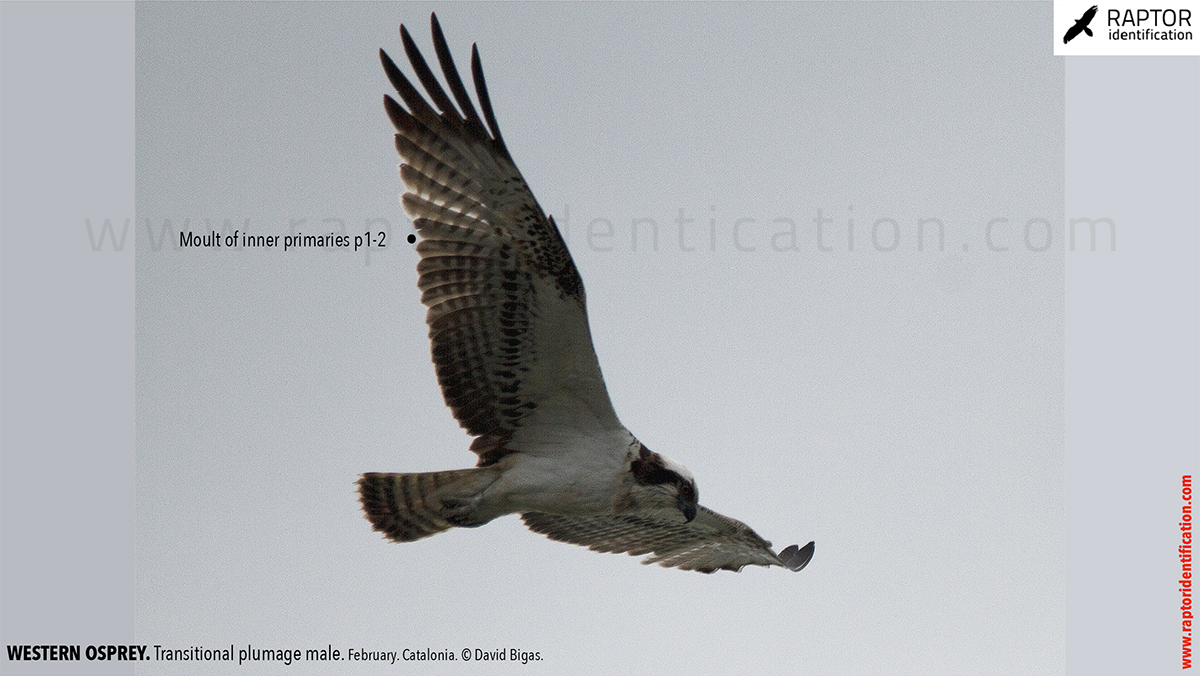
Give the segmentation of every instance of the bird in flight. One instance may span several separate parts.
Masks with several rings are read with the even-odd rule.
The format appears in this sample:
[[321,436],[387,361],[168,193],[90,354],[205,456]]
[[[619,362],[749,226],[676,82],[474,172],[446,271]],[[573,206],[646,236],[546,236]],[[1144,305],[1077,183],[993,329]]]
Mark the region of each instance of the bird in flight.
[[803,570],[813,556],[814,543],[777,552],[746,524],[700,506],[696,481],[683,465],[646,447],[620,423],[609,398],[591,339],[582,280],[552,217],[543,212],[508,152],[493,113],[477,48],[472,49],[471,73],[482,116],[477,111],[457,71],[435,14],[431,19],[434,49],[453,102],[439,83],[403,24],[399,32],[410,64],[429,101],[414,86],[382,49],[379,54],[386,74],[404,105],[385,95],[384,106],[396,130],[395,146],[402,159],[400,174],[407,191],[400,198],[419,235],[418,282],[432,346],[432,356],[443,397],[459,424],[474,438],[470,448],[479,458],[474,468],[422,473],[363,473],[358,482],[361,505],[373,528],[396,542],[411,542],[456,527],[477,527],[503,515],[519,513],[527,527],[554,540],[585,546],[596,551],[648,555],[642,562],[708,573],[757,565]]
[[1093,36],[1092,30],[1088,27],[1098,11],[1098,5],[1093,5],[1069,28],[1063,38],[1064,44],[1068,43],[1082,32],[1086,33],[1089,37]]

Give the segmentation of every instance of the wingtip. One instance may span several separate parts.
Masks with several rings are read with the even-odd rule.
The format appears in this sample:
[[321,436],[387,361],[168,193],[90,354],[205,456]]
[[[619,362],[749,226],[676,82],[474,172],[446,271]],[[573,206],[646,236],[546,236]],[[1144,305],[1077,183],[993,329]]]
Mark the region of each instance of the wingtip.
[[399,90],[399,88],[396,84],[396,77],[404,77],[393,60],[384,48],[379,48],[379,57],[382,65],[389,80],[393,83],[393,87]]
[[411,61],[411,55],[413,51],[419,52],[415,42],[412,38],[409,32],[403,24],[400,25],[400,33],[403,47]]
[[794,544],[781,551],[778,556],[784,566],[793,571],[798,572],[804,569],[809,563],[813,557],[815,552],[815,541],[811,541],[802,548]]

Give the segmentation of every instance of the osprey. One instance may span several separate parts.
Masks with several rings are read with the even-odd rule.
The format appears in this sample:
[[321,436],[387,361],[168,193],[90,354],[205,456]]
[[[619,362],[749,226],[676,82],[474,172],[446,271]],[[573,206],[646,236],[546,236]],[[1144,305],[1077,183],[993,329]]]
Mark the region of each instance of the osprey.
[[583,283],[552,217],[544,214],[513,161],[498,129],[475,46],[472,51],[472,74],[482,120],[462,83],[435,15],[431,17],[433,46],[454,102],[446,94],[403,25],[400,32],[406,55],[436,112],[382,49],[382,66],[405,106],[385,95],[383,104],[396,130],[395,145],[403,161],[399,173],[407,189],[400,199],[420,236],[418,273],[436,371],[445,402],[461,426],[475,439],[469,448],[479,457],[475,468],[425,473],[365,473],[358,482],[362,507],[373,528],[398,543],[417,540],[456,527],[477,527],[505,514],[519,513],[530,530],[597,551],[649,555],[643,562],[709,573],[721,569],[737,571],[749,564],[802,570],[814,554],[814,544],[788,547],[778,554],[747,525],[698,505],[697,483],[685,466],[647,448],[620,423],[609,398],[590,336]]

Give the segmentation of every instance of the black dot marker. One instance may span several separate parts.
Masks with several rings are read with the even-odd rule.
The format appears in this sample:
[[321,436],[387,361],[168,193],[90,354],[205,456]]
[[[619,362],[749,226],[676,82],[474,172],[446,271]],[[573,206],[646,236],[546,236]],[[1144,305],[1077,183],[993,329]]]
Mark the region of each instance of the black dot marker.
[[416,240],[416,236],[413,234],[408,234],[407,239],[408,243],[413,244]]

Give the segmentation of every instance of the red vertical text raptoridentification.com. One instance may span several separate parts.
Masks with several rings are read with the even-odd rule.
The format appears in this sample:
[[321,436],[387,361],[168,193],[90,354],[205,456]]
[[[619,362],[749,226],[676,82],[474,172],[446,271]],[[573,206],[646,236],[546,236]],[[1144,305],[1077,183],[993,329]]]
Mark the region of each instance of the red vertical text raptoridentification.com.
[[1181,565],[1181,576],[1179,582],[1179,590],[1181,594],[1182,642],[1182,669],[1191,669],[1191,645],[1193,617],[1192,550],[1192,475],[1183,475],[1181,495],[1183,501],[1179,525],[1181,534],[1178,552]]

